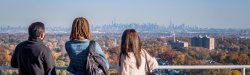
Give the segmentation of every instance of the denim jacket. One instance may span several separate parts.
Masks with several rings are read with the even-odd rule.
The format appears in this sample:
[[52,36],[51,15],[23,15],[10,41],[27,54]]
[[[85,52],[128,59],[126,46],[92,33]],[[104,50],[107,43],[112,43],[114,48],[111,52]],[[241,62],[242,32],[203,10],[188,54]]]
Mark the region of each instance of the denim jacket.
[[[86,50],[89,45],[90,40],[84,39],[86,40],[71,40],[66,42],[65,45],[66,50],[70,58],[70,63],[67,69],[67,70],[73,74],[78,75],[84,75],[84,73],[83,68],[85,63],[83,62],[86,61],[86,52],[87,52]],[[107,68],[109,68],[109,63],[107,59],[108,58],[105,58],[104,54],[101,48],[97,42],[96,43],[95,48],[96,52],[100,55],[106,64]]]

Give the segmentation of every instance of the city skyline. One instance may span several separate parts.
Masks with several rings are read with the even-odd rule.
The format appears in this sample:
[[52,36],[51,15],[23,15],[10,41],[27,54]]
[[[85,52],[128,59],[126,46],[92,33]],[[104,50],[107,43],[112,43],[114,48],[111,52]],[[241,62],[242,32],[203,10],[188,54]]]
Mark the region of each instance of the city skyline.
[[103,1],[93,0],[89,1],[83,0],[85,1],[76,0],[78,1],[57,0],[51,1],[47,0],[41,1],[36,1],[26,0],[22,1],[14,0],[8,0],[4,1],[0,1],[0,12],[1,10],[0,18],[0,26],[27,26],[31,23],[36,21],[40,21],[44,22],[47,26],[56,26],[71,27],[71,24],[74,18],[79,16],[83,16],[87,18],[91,24],[97,25],[110,24],[114,21],[120,23],[148,23],[146,22],[156,23],[160,25],[169,25],[171,20],[175,24],[179,25],[180,24],[185,24],[192,25],[200,27],[217,28],[250,28],[250,22],[248,22],[250,18],[250,5],[248,4],[250,1],[246,0],[237,1],[231,0],[211,0],[207,1],[191,0],[186,1],[178,0],[167,0],[169,1],[161,0],[154,1],[136,0],[117,1],[113,0],[107,1]]

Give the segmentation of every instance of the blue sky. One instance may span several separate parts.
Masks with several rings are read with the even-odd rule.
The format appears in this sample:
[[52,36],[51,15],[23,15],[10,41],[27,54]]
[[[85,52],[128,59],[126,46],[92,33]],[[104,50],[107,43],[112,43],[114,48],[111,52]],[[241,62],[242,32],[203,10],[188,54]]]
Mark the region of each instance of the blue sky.
[[57,26],[70,27],[72,22],[75,17],[82,16],[86,17],[89,20],[90,24],[100,25],[104,24],[108,24],[114,21],[121,23],[143,23],[148,22],[157,23],[161,25],[169,25],[170,19],[176,24],[184,24],[195,25],[200,27],[221,28],[250,28],[250,0],[43,0],[39,1],[35,0],[0,0],[0,26],[27,26],[31,23],[36,21],[40,21],[44,22],[48,26]]

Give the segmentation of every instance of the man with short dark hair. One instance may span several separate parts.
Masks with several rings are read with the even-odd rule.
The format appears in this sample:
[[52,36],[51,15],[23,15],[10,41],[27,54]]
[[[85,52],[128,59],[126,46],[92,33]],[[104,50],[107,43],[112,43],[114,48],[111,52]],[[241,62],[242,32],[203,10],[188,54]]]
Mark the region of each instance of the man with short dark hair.
[[28,40],[21,43],[17,45],[11,60],[11,66],[15,68],[18,68],[19,72],[19,75],[54,75],[56,74],[55,69],[55,65],[54,60],[52,56],[51,51],[48,47],[46,47],[42,41],[45,37],[45,28],[43,23],[39,22],[34,22],[36,23],[33,23],[29,26],[28,31],[29,36]]

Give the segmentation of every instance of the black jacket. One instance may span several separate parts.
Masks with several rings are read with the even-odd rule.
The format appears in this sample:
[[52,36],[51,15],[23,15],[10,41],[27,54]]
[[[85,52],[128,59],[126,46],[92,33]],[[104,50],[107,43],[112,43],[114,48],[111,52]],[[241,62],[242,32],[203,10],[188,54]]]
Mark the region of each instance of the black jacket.
[[25,41],[17,45],[17,46],[12,57],[11,62],[11,66],[15,68],[18,68],[19,72],[19,75],[56,75],[55,69],[55,65],[54,60],[52,56],[51,51],[48,47],[45,46],[41,40],[35,39],[30,39],[27,41]]

